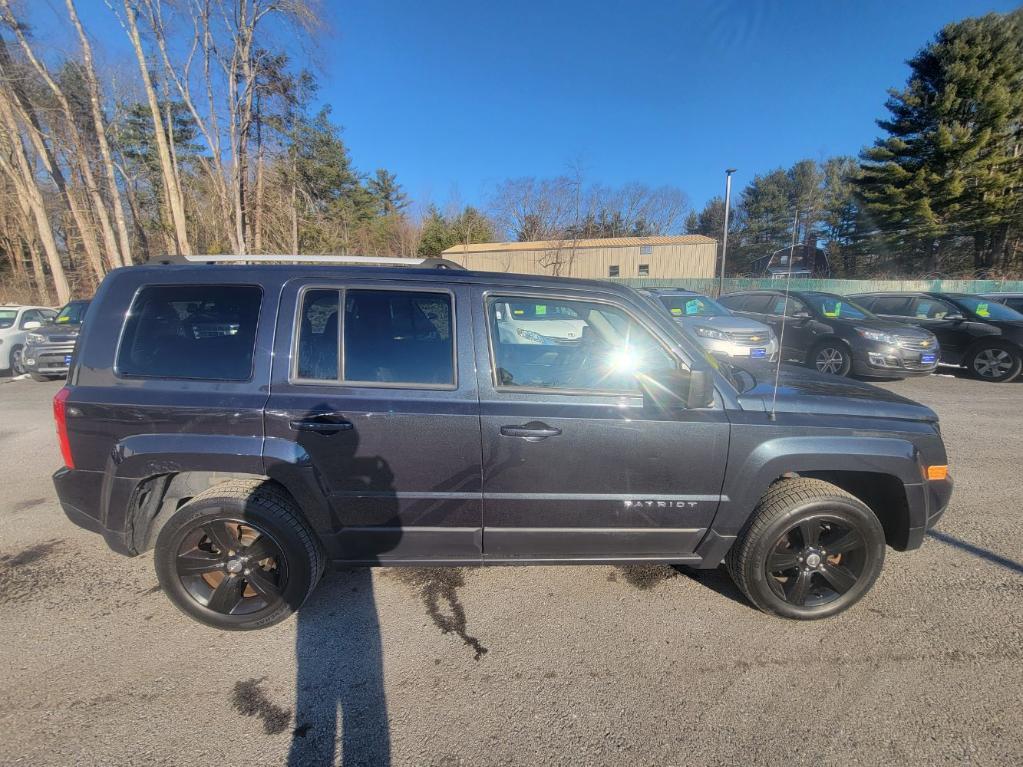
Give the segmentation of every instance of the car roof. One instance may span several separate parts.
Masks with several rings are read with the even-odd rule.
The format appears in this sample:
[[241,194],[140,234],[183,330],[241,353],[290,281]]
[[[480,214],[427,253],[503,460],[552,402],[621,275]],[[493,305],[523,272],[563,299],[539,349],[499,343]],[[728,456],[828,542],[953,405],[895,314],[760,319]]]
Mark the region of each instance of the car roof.
[[678,288],[652,287],[642,289],[652,294],[661,295],[697,296],[705,297],[705,294],[686,289]]
[[149,264],[120,268],[110,273],[130,273],[144,278],[148,275],[181,277],[196,278],[194,284],[212,283],[233,284],[259,284],[261,276],[273,275],[275,283],[282,279],[356,279],[361,280],[434,282],[440,284],[483,284],[496,287],[580,290],[592,290],[634,297],[637,291],[623,284],[600,280],[513,273],[470,270],[403,267],[280,264],[240,265],[210,264]]

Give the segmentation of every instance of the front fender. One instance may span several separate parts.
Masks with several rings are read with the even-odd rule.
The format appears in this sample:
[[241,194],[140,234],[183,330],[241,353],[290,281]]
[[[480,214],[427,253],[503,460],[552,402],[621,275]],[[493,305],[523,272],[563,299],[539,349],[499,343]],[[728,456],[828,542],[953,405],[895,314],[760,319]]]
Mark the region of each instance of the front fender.
[[[720,536],[736,536],[770,485],[788,473],[823,471],[843,471],[871,473],[896,476],[905,488],[912,526],[925,523],[927,516],[923,467],[919,450],[911,441],[897,437],[853,436],[817,436],[780,437],[763,441],[743,456],[733,454],[730,458],[724,485],[725,493],[711,527]],[[735,452],[741,451],[742,447],[733,445]]]

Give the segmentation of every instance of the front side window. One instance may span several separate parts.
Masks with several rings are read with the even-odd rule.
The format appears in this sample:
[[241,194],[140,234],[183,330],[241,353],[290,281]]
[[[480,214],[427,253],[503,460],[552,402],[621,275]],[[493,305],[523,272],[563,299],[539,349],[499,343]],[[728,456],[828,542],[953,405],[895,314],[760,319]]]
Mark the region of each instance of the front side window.
[[904,296],[881,296],[872,298],[872,303],[863,304],[875,314],[897,316],[906,316],[910,314],[912,300]]
[[305,292],[302,302],[295,374],[298,379],[373,385],[455,385],[452,307],[451,297],[448,293],[377,290],[312,289]]
[[937,299],[929,298],[919,298],[914,301],[914,316],[918,319],[933,319],[940,320],[945,318],[946,316],[960,314],[961,312],[949,303]]
[[59,324],[81,324],[88,308],[89,302],[85,301],[75,301],[69,303],[62,308],[56,317],[54,321]]
[[790,295],[787,301],[784,295],[774,297],[769,308],[769,314],[780,316],[783,315],[790,317],[808,313],[808,307],[804,302],[797,298]]
[[819,314],[830,319],[864,319],[873,318],[870,312],[843,296],[832,294],[812,293],[807,296]]
[[136,296],[129,311],[116,359],[116,371],[120,376],[208,380],[243,381],[251,378],[256,332],[262,295],[261,288],[254,286],[197,285],[193,286],[151,286],[142,288]]
[[[650,332],[622,309],[602,303],[559,299],[490,297],[487,308],[491,336],[496,384],[500,387],[581,390],[621,393],[640,393],[639,380],[645,376],[678,369],[679,363]],[[548,321],[544,334],[525,328],[505,311],[509,305],[524,308],[524,316],[551,316],[559,319]]]

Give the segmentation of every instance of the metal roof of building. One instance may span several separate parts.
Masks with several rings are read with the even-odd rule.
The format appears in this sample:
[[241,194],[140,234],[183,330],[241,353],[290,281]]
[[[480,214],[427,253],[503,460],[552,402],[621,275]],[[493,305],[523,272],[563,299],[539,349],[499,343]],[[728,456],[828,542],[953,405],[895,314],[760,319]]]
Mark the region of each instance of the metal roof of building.
[[570,238],[555,240],[517,242],[475,243],[466,245],[456,245],[444,250],[442,254],[475,253],[509,251],[556,250],[567,248],[633,247],[645,245],[708,244],[717,244],[715,239],[702,235],[675,235],[671,236],[630,237],[586,239],[574,240]]

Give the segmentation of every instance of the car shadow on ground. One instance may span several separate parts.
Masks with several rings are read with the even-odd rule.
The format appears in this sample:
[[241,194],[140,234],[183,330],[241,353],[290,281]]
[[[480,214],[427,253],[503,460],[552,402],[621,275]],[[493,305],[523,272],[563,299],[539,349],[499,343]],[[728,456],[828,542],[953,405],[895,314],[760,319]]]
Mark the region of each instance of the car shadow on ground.
[[928,536],[947,545],[960,549],[986,561],[990,562],[1014,572],[1023,575],[1023,563],[1007,558],[989,550],[938,530],[932,530],[928,532]]
[[336,764],[335,753],[340,741],[340,763],[346,765],[390,765],[390,733],[383,673],[381,634],[370,568],[354,568],[328,573],[298,614],[296,645],[296,708],[288,766]]
[[682,565],[674,565],[674,569],[683,575],[716,593],[729,599],[751,610],[757,610],[746,599],[739,590],[723,565],[713,569],[704,569],[692,568]]

